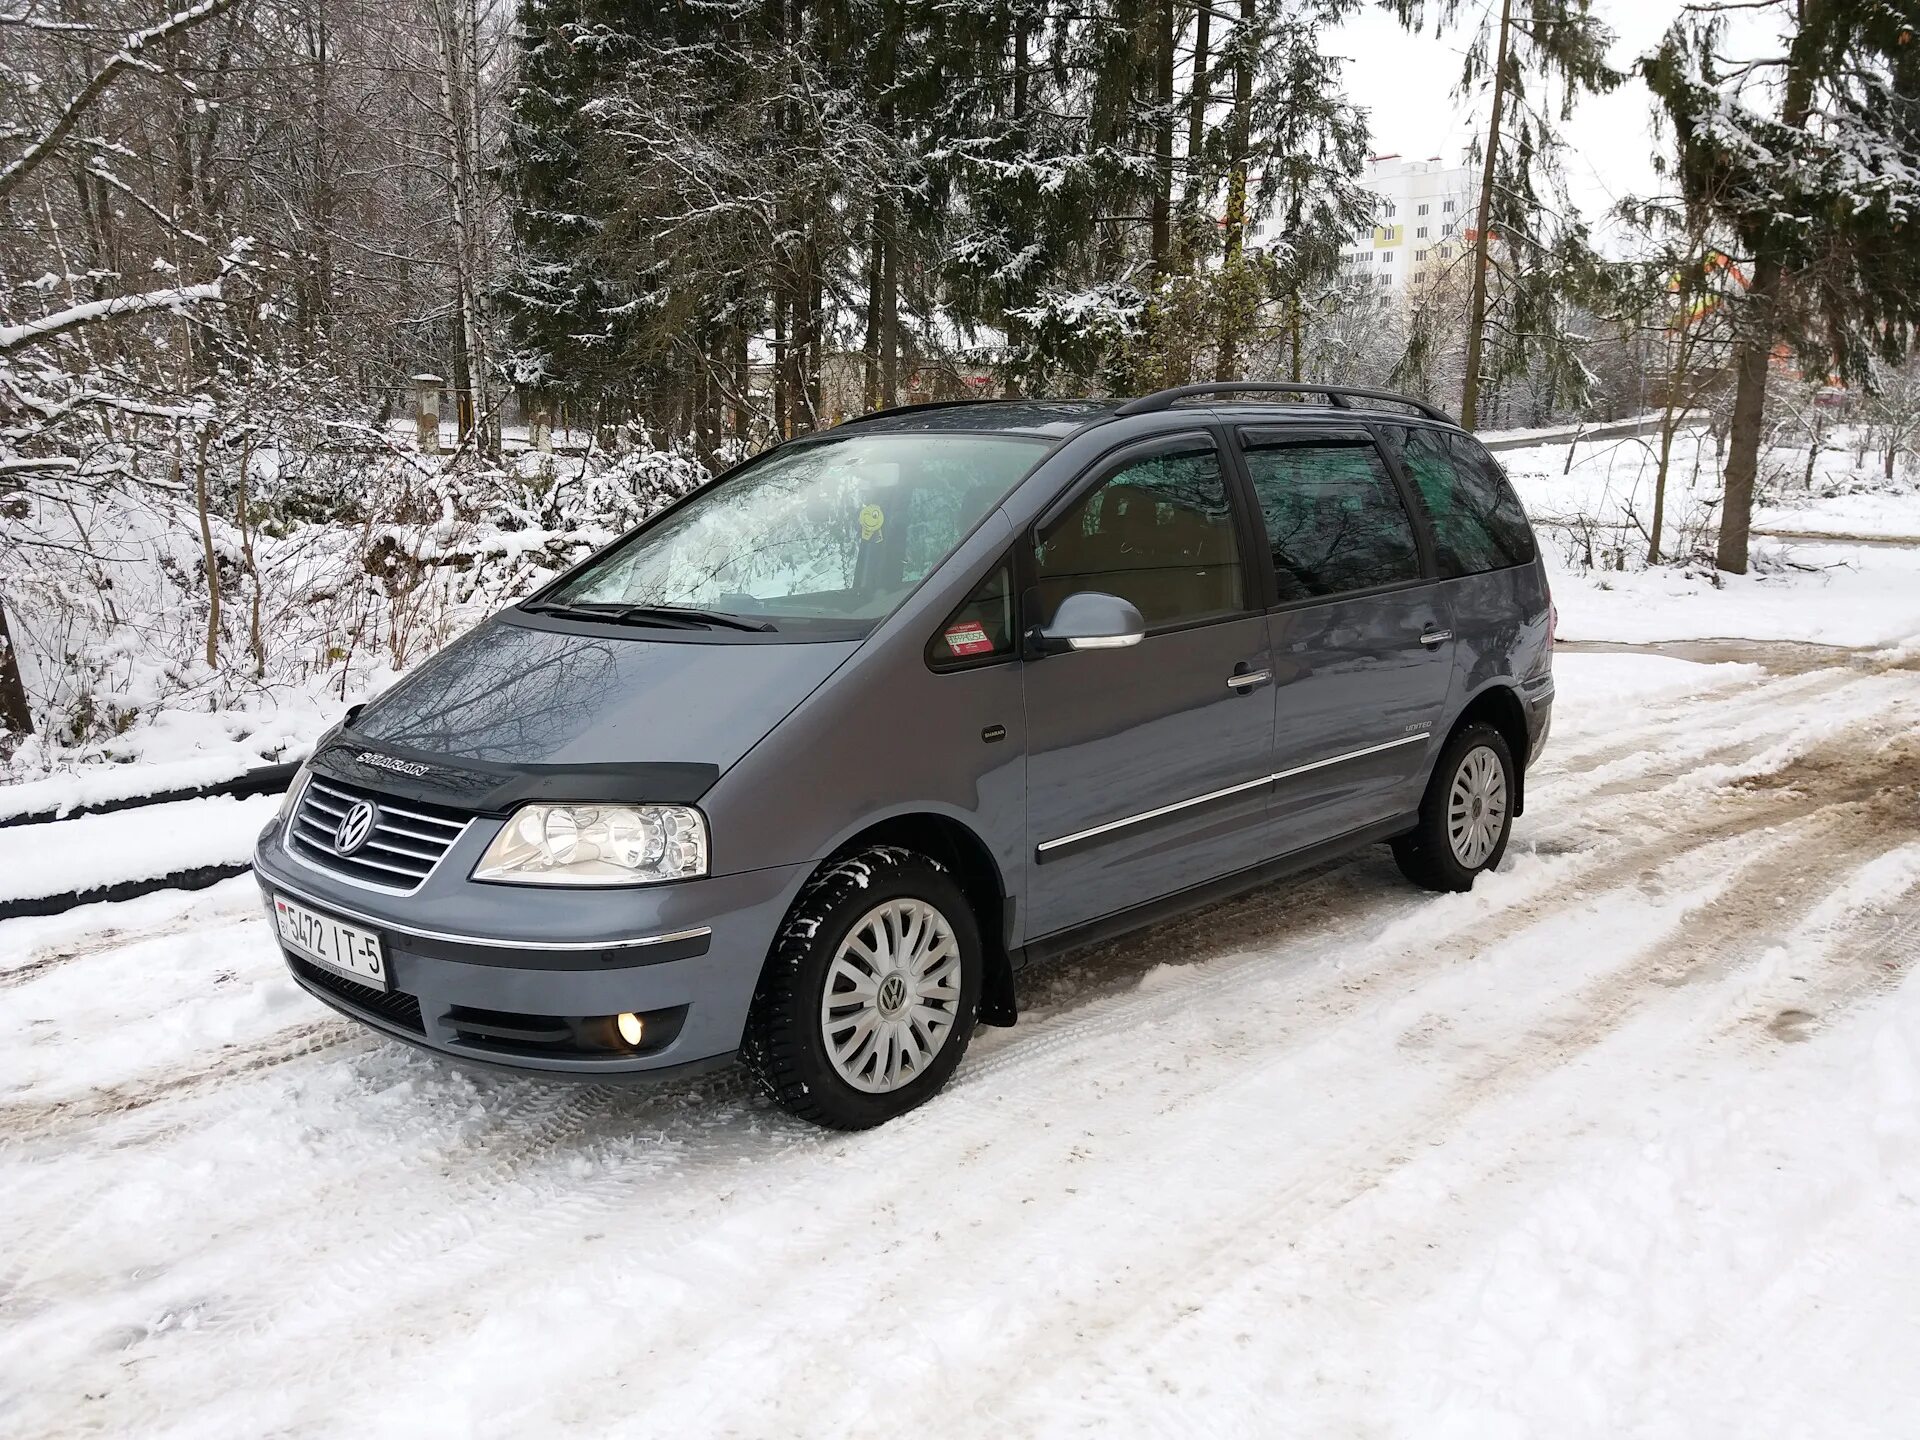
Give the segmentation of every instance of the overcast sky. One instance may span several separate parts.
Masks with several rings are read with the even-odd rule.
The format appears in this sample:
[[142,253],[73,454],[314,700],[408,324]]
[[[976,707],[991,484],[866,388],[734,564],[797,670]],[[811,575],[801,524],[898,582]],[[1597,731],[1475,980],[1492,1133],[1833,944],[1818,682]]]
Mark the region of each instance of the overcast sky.
[[[1437,39],[1430,32],[1413,36],[1382,12],[1371,9],[1333,31],[1329,47],[1349,59],[1346,72],[1348,93],[1370,113],[1373,152],[1422,159],[1437,155],[1458,164],[1484,112],[1484,100],[1463,108],[1454,98],[1468,32],[1464,28]],[[1575,205],[1597,229],[1605,211],[1623,195],[1652,193],[1659,185],[1650,160],[1660,141],[1653,135],[1649,93],[1636,77],[1608,96],[1584,99],[1563,131],[1569,141],[1568,176]],[[1595,0],[1595,11],[1619,36],[1612,63],[1625,69],[1636,56],[1654,47],[1680,8],[1677,0]],[[1463,22],[1474,8],[1463,4]]]

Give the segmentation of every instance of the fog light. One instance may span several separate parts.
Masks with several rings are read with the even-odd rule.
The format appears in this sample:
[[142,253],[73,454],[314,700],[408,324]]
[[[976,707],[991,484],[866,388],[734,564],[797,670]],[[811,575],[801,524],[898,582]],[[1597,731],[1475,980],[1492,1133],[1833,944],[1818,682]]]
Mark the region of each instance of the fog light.
[[642,1042],[644,1031],[643,1021],[640,1015],[630,1012],[625,1012],[616,1016],[616,1028],[622,1040],[631,1047],[638,1047]]

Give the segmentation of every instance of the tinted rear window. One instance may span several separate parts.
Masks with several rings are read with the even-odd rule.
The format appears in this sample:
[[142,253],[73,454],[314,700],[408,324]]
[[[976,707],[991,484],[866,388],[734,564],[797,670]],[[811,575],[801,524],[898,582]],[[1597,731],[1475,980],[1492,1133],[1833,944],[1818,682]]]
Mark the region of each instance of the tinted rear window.
[[1246,443],[1246,461],[1273,555],[1278,597],[1283,603],[1358,591],[1420,578],[1420,565],[1412,527],[1393,482],[1370,437],[1322,436],[1283,440],[1250,437]]
[[1389,440],[1398,446],[1405,468],[1431,520],[1442,575],[1455,576],[1479,573],[1525,563],[1535,557],[1534,539],[1523,509],[1495,462],[1477,441],[1435,429],[1396,426],[1388,429]]

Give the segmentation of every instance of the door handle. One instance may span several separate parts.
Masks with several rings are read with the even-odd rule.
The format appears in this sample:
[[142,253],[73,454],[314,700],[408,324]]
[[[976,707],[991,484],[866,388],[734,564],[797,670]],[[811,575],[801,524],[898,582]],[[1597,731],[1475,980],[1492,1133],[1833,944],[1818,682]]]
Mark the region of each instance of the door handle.
[[1421,635],[1420,643],[1430,649],[1454,638],[1452,630],[1428,630]]
[[1228,688],[1243,694],[1270,681],[1272,677],[1271,669],[1262,669],[1254,671],[1245,670],[1243,666],[1226,680]]

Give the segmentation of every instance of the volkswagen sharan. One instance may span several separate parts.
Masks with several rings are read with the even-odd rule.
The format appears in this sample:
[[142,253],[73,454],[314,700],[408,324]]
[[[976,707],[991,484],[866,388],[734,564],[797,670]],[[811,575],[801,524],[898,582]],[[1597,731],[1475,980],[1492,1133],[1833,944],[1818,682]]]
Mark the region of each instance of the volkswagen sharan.
[[901,406],[782,444],[722,475],[447,647],[323,738],[259,842],[254,863],[292,976],[315,998],[381,1032],[460,1060],[591,1079],[679,1076],[739,1058],[782,1105],[810,1121],[853,1130],[895,1118],[941,1090],[960,1064],[976,1024],[1012,1025],[1022,967],[1379,842],[1416,885],[1456,892],[1499,863],[1553,704],[1551,598],[1532,530],[1504,474],[1478,442],[1425,403],[1376,391],[1243,383],[1185,387],[1127,401],[983,401]]

